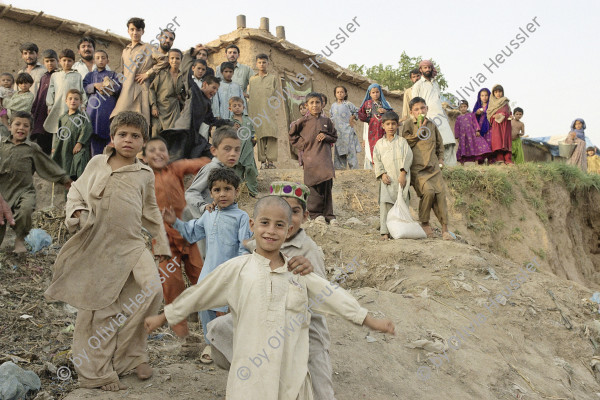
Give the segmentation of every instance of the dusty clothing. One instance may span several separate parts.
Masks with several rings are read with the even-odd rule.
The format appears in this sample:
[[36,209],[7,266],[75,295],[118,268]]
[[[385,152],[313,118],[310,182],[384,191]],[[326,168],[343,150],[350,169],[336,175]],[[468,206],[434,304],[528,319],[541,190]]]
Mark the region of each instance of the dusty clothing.
[[404,94],[403,101],[403,105],[401,119],[407,120],[411,115],[409,105],[410,101],[412,98],[412,86],[409,88],[405,89]]
[[150,86],[149,95],[150,108],[158,108],[159,117],[152,117],[152,136],[157,136],[161,131],[172,128],[179,117],[183,103],[185,91],[184,86],[184,75],[181,71],[178,73],[176,81],[174,81],[170,70],[165,69],[158,72]]
[[[9,136],[0,143],[0,193],[13,211],[16,224],[14,229],[18,237],[25,237],[31,228],[31,218],[36,202],[36,194],[32,174],[36,171],[41,178],[52,182],[63,183],[69,182],[69,178],[63,170],[45,154],[38,145],[28,140],[18,145],[13,144]],[[0,227],[0,244],[6,228],[6,224]]]
[[35,97],[31,91],[26,91],[28,92],[22,93],[16,92],[10,97],[3,100],[3,107],[8,110],[7,114],[10,119],[12,113],[19,111],[31,112],[32,107]]
[[274,137],[264,137],[257,140],[257,157],[260,162],[277,161],[278,157],[278,139]]
[[246,184],[250,194],[255,196],[258,194],[257,181],[258,172],[254,156],[254,150],[252,140],[255,136],[255,133],[253,125],[250,119],[246,116],[242,116],[242,120],[238,120],[234,115],[230,121],[239,123],[241,128],[247,128],[241,130],[239,136],[242,142],[239,160],[233,168],[238,175]]
[[[248,102],[248,113],[251,118],[259,118],[263,121],[255,127],[257,140],[267,137],[272,137],[277,138],[277,127],[273,107],[269,105],[269,98],[276,96],[277,84],[277,77],[269,72],[264,76],[256,75],[251,77],[249,81],[248,90],[249,99]],[[276,103],[270,102],[274,105]]]
[[338,134],[338,139],[335,144],[334,149],[334,163],[335,169],[345,169],[348,163],[350,169],[358,169],[358,164],[357,153],[361,151],[361,147],[356,132],[349,122],[351,116],[357,117],[358,109],[355,105],[347,101],[340,102],[342,103],[334,102],[331,106],[330,111],[332,120]]
[[131,271],[116,300],[108,306],[94,311],[78,309],[73,336],[72,356],[79,356],[80,363],[74,363],[79,379],[80,386],[84,388],[95,388],[118,381],[118,376],[132,370],[142,363],[147,363],[149,359],[146,351],[147,335],[144,328],[144,319],[151,315],[156,315],[162,303],[162,290],[154,261],[151,253],[145,248]]
[[[134,164],[125,166],[113,171],[108,163],[109,153],[92,158],[81,177],[72,185],[67,197],[66,212],[66,224],[70,231],[80,230],[64,244],[56,259],[52,284],[45,293],[48,298],[63,301],[79,309],[95,311],[108,307],[117,300],[134,267],[138,265],[146,248],[145,241],[141,233],[142,227],[148,230],[153,238],[154,255],[171,255],[160,211],[156,202],[153,171],[136,159]],[[98,267],[102,266],[102,279],[98,279],[97,272]],[[82,211],[79,218],[73,217],[74,211]],[[156,268],[150,257],[148,261]]]
[[[331,362],[329,357],[330,337],[325,316],[321,314],[312,313],[309,328],[309,350],[308,369],[311,376],[314,395],[315,400],[335,400],[332,382]],[[303,256],[309,259],[314,269],[314,273],[323,278],[327,279],[324,263],[324,255],[322,249],[308,236],[304,230],[300,229],[294,237],[286,241],[281,247],[281,251],[286,257]],[[213,346],[213,351],[218,350],[226,357],[230,364],[233,358],[233,321],[230,313],[209,323],[207,335]],[[256,240],[252,240],[246,245],[249,250],[254,251],[256,247]]]
[[402,191],[403,198],[409,205],[409,191],[411,180],[410,170],[413,159],[413,155],[407,140],[396,134],[391,142],[385,137],[379,140],[375,146],[373,156],[375,175],[376,179],[381,180],[383,173],[387,174],[391,180],[391,184],[387,185],[380,181],[379,202],[389,203],[394,204],[397,200],[400,187],[398,180],[403,168],[406,172],[406,184]]
[[594,156],[587,156],[587,172],[591,174],[591,173],[600,174],[600,157],[596,154],[592,155]]
[[411,147],[413,154],[413,160],[411,168],[411,180],[417,196],[421,198],[419,209],[419,218],[421,223],[429,223],[429,214],[432,207],[441,224],[447,224],[448,219],[447,212],[445,190],[441,170],[439,166],[439,161],[444,159],[444,148],[441,136],[437,128],[433,122],[426,118],[424,126],[429,130],[424,129],[419,133],[418,121],[412,116],[402,125],[402,134]]
[[[158,50],[158,45],[152,45],[144,43],[138,43],[134,46],[130,42],[122,52],[121,64],[123,65],[123,71],[124,77],[122,83],[122,88],[121,93],[110,116],[112,118],[122,111],[134,111],[140,113],[145,116],[150,125],[149,86],[153,79],[159,71],[168,67],[168,56]],[[135,75],[148,72],[149,76],[142,84],[138,84],[135,80]]]
[[315,219],[320,216],[323,216],[327,222],[328,222],[336,218],[333,209],[332,191],[333,183],[333,179],[329,179],[329,180],[310,186],[309,185],[310,193],[307,199],[307,208],[311,219]]
[[[226,305],[230,306],[234,327],[233,359],[227,384],[227,398],[231,400],[250,400],[275,399],[306,400],[313,399],[310,377],[308,373],[310,310],[333,313],[360,325],[368,314],[349,293],[334,287],[326,280],[312,273],[305,276],[299,276],[287,271],[287,257],[285,264],[272,271],[267,259],[255,253],[235,258],[223,264],[197,285],[189,288],[172,304],[165,306],[165,315],[170,324],[177,323],[196,310]],[[270,346],[268,339],[284,326],[295,327],[282,332],[284,339],[278,345],[273,339]],[[235,373],[243,366],[252,369],[252,379],[241,380]],[[269,361],[258,368],[252,367],[251,358],[259,358],[258,354],[265,354]],[[321,300],[320,304],[315,301],[318,295]]]
[[[56,136],[53,142],[53,146],[54,152],[51,157],[54,161],[62,167],[73,180],[77,179],[83,173],[86,166],[90,159],[90,142],[92,134],[92,127],[87,115],[79,110],[73,114],[66,113],[59,119],[58,126],[59,132],[68,132],[68,136],[60,139]],[[83,147],[77,154],[73,154],[73,149],[77,143],[81,143]]]
[[571,144],[575,144],[577,145],[570,158],[567,160],[567,164],[576,166],[580,168],[583,172],[587,172],[588,166],[587,168],[586,141],[577,137],[574,139],[569,138],[568,136],[564,143]]
[[[304,184],[308,186],[312,186],[331,179],[335,177],[335,172],[332,159],[332,152],[331,145],[337,141],[337,132],[332,121],[328,118],[321,116],[314,116],[310,114],[301,118],[292,124],[289,134],[290,138],[290,143],[297,149],[303,152],[302,156],[304,172]],[[324,133],[325,137],[322,141],[317,141],[317,137],[320,133]]]
[[45,121],[43,126],[46,131],[52,133],[57,133],[58,129],[58,120],[68,111],[68,107],[66,101],[67,92],[72,89],[75,89],[82,93],[82,104],[85,105],[87,101],[87,96],[83,87],[83,81],[80,74],[77,71],[72,70],[68,71],[59,71],[51,75],[50,82],[46,98],[47,107],[51,109]]

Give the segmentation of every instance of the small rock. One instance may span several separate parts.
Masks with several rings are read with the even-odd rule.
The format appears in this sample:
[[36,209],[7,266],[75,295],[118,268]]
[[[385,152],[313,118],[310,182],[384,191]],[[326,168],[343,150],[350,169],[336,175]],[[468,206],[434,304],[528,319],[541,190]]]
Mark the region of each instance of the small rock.
[[346,220],[346,224],[351,225],[366,225],[365,223],[361,221],[357,218],[356,217],[352,217]]
[[377,338],[376,340],[375,338],[368,335],[366,337],[367,342],[370,343],[377,342]]

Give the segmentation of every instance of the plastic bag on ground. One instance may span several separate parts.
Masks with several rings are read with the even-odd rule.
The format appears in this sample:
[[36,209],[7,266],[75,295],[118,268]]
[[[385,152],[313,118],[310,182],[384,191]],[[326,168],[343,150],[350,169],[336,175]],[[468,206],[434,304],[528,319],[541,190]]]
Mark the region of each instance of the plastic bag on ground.
[[36,229],[31,229],[25,240],[26,242],[31,248],[32,253],[36,253],[46,247],[49,247],[52,243],[52,238],[47,232],[42,229]]
[[427,236],[420,224],[412,219],[409,209],[402,196],[402,191],[399,189],[398,197],[394,205],[388,213],[386,224],[392,238],[397,239],[417,239],[426,238]]

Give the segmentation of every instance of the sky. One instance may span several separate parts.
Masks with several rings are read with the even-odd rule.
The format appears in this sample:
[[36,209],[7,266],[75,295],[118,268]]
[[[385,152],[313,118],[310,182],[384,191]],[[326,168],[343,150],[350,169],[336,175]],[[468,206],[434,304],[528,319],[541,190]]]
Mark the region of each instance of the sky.
[[[480,88],[471,79],[485,80],[480,86],[490,88],[498,83],[502,84],[513,107],[523,107],[526,134],[533,137],[567,134],[574,118],[584,118],[587,127],[586,133],[596,145],[600,147],[600,102],[594,90],[600,89],[600,76],[592,73],[600,63],[597,41],[600,36],[600,2],[596,0],[573,0],[567,3],[559,0],[535,1],[471,2],[453,2],[434,0],[419,2],[381,2],[381,8],[374,12],[365,1],[319,2],[316,6],[296,1],[269,1],[265,0],[191,3],[185,0],[153,1],[71,1],[12,0],[14,7],[34,10],[80,22],[127,37],[126,22],[132,15],[146,19],[146,41],[174,18],[177,22],[175,48],[186,49],[198,43],[206,43],[236,29],[236,15],[246,15],[247,27],[258,28],[261,17],[269,17],[271,33],[275,34],[275,26],[285,26],[287,40],[310,51],[321,52],[352,19],[359,25],[328,59],[344,67],[353,64],[370,66],[382,63],[396,66],[403,50],[412,57],[434,58],[449,83],[448,91],[458,97],[457,91],[471,84],[476,93]],[[503,63],[486,68],[502,49],[511,56],[503,58]],[[476,96],[470,92],[466,98],[472,107]],[[518,37],[521,27],[530,37]],[[517,49],[510,46],[511,39],[520,44]]]

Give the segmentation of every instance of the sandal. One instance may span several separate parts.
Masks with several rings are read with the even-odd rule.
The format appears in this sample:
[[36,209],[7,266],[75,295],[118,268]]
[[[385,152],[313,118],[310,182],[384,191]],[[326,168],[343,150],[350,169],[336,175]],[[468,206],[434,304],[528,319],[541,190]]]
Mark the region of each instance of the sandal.
[[200,362],[202,362],[204,364],[210,364],[213,362],[212,355],[211,346],[209,345],[207,345],[202,352],[200,358]]

